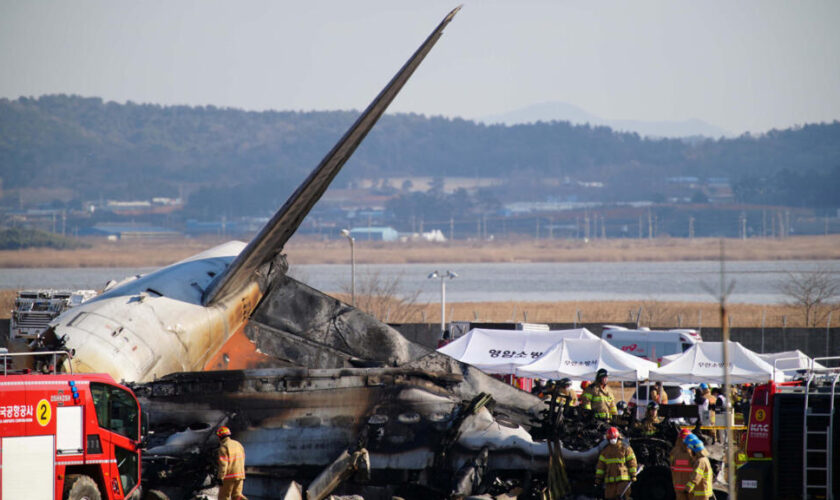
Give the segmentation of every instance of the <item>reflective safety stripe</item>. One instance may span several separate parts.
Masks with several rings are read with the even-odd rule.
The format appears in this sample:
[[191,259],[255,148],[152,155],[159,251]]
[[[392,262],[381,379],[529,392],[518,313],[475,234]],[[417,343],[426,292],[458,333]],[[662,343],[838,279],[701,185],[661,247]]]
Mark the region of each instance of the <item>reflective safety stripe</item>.
[[236,454],[228,457],[223,456],[219,456],[219,460],[227,462],[237,459],[244,459],[244,455],[240,454]]
[[622,476],[617,476],[609,477],[605,478],[604,482],[607,483],[612,483],[624,481],[629,481],[631,480],[631,476],[627,475],[620,475]]
[[677,472],[693,472],[693,469],[690,467],[685,467],[671,466],[671,470]]
[[596,475],[604,475],[605,471],[603,469],[600,469],[596,470]]
[[243,478],[245,477],[245,476],[244,472],[240,473],[236,473],[228,474],[224,475],[223,479]]

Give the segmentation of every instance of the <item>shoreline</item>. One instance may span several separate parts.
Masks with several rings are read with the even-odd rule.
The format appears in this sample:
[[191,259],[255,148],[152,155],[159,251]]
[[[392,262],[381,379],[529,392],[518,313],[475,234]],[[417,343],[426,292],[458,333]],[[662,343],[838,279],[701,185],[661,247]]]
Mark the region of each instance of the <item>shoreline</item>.
[[[446,243],[356,241],[356,264],[470,263],[552,262],[635,262],[720,261],[720,239],[708,238],[687,239],[658,238],[650,240],[625,239],[567,240],[507,240],[483,241],[461,240]],[[181,238],[171,240],[116,241],[90,240],[91,248],[68,250],[34,249],[0,251],[0,268],[164,267],[229,240],[218,238]],[[790,237],[784,240],[759,238],[724,240],[726,261],[812,260],[840,260],[840,235]],[[309,237],[294,237],[284,249],[291,265],[322,264],[346,264],[349,260],[349,247],[345,240],[319,240]]]

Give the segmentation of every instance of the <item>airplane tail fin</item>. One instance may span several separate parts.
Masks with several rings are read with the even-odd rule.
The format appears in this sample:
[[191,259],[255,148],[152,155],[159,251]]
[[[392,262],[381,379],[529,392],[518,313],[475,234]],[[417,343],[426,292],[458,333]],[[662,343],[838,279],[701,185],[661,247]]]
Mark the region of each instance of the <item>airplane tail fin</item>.
[[314,170],[225,271],[216,278],[205,291],[203,301],[204,305],[210,305],[228,294],[239,290],[256,277],[256,272],[262,265],[272,261],[294,233],[337,174],[440,37],[444,29],[461,7],[460,5],[449,13],[379,94]]

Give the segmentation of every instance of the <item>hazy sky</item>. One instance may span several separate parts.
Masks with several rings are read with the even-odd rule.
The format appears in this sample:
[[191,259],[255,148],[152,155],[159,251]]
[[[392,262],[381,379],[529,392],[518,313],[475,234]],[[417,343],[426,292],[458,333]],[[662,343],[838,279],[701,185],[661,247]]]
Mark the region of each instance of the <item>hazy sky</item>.
[[[840,1],[739,0],[735,1],[516,1],[474,0],[466,4],[390,110],[472,118],[501,113],[535,103],[562,100],[607,119],[674,120],[698,118],[735,133],[840,119]],[[457,1],[420,0],[264,1],[42,1],[0,0],[0,96],[10,98],[56,93],[72,93],[118,101],[227,106],[249,109],[362,109]]]

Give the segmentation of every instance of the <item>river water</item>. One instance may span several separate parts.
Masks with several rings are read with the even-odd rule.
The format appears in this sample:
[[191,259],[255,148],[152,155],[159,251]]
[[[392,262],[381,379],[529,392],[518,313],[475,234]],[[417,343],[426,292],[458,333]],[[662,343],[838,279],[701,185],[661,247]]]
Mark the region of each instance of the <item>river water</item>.
[[[712,302],[716,300],[710,290],[720,291],[720,266],[719,262],[691,261],[686,262],[532,263],[416,264],[358,265],[356,270],[357,290],[377,276],[379,284],[397,281],[400,294],[409,295],[419,291],[419,302],[435,302],[440,300],[440,280],[426,278],[433,271],[453,271],[459,276],[446,282],[447,302],[502,301],[554,301],[647,300]],[[777,285],[792,273],[826,269],[840,277],[840,261],[746,261],[726,263],[726,283],[734,281],[730,302],[770,304],[785,300]],[[42,268],[38,269],[0,269],[0,289],[42,288],[101,288],[109,280],[150,272],[154,268],[85,268],[59,269]],[[350,290],[350,265],[301,265],[292,267],[291,275],[320,290],[333,291]]]

